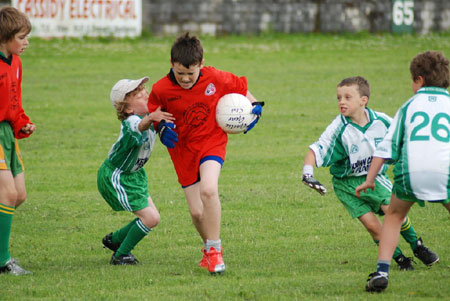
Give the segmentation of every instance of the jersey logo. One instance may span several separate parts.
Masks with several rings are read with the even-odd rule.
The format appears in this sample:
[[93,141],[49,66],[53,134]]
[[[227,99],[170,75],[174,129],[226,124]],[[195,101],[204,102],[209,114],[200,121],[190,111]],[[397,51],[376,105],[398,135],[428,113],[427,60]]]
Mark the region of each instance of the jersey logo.
[[380,142],[383,141],[383,138],[374,138],[375,147],[377,147]]
[[187,108],[183,115],[184,120],[185,124],[189,126],[192,130],[192,128],[196,128],[204,124],[206,121],[210,113],[210,109],[209,108],[206,104],[200,103],[194,103],[194,104]]
[[207,89],[206,87],[205,94],[206,96],[210,96],[216,93],[216,88],[214,84],[213,83],[209,83],[211,84],[208,84]]
[[353,143],[350,149],[350,153],[353,154],[357,153],[359,150],[358,146],[354,144]]
[[182,98],[180,97],[182,96],[172,96],[174,97],[169,97],[168,100],[170,102],[175,101]]
[[437,101],[437,97],[435,96],[428,96],[428,101],[431,102],[436,102]]

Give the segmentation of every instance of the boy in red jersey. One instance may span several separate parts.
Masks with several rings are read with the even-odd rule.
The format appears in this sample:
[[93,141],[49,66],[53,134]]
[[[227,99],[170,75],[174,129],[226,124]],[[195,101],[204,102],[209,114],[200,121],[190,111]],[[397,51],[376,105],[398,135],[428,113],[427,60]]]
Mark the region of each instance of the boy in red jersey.
[[0,273],[7,273],[15,275],[31,274],[19,266],[16,261],[9,256],[9,240],[11,229],[12,218],[16,208],[25,201],[26,194],[24,169],[16,139],[26,138],[35,131],[35,126],[25,114],[22,107],[21,94],[22,68],[19,56],[28,45],[27,36],[31,30],[31,25],[27,17],[16,9],[11,7],[0,8],[0,136]]
[[218,181],[222,165],[225,158],[228,136],[216,123],[215,114],[217,102],[223,96],[230,93],[239,93],[246,96],[254,106],[253,113],[258,116],[248,127],[245,133],[255,125],[261,115],[263,103],[258,102],[247,89],[247,81],[245,77],[238,77],[231,73],[218,70],[212,67],[204,67],[203,48],[198,38],[185,33],[178,38],[174,43],[171,50],[171,70],[166,76],[153,85],[148,104],[150,113],[154,111],[160,106],[163,110],[173,114],[175,127],[170,123],[160,122],[157,128],[162,142],[167,146],[177,174],[179,182],[183,188],[193,222],[204,243],[203,254],[200,266],[208,269],[211,274],[222,274],[225,270],[225,266],[222,256],[223,252],[220,237],[221,211],[218,189]]

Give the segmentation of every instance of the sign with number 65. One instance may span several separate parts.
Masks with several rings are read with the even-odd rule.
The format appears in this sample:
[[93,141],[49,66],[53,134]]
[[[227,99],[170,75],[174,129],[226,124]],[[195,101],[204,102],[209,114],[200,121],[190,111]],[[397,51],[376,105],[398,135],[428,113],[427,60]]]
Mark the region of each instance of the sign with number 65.
[[392,31],[395,33],[412,33],[414,28],[413,29],[414,19],[414,0],[393,0],[392,15]]

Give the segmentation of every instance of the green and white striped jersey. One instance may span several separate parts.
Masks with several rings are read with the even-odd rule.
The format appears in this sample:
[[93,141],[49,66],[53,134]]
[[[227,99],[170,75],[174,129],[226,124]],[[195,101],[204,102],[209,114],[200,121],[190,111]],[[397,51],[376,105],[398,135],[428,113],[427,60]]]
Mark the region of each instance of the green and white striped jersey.
[[149,130],[147,130],[141,133],[138,128],[139,123],[141,122],[142,118],[136,115],[130,115],[127,119],[122,121],[120,135],[118,139],[114,144],[109,152],[108,157],[109,162],[115,167],[119,169],[123,172],[134,172],[142,168],[149,158],[152,152],[156,135],[152,124]]
[[434,87],[423,87],[399,109],[385,138],[378,146],[373,156],[384,158],[396,163],[394,169],[394,180],[396,184],[400,183],[402,190],[407,193],[413,193],[417,199],[428,201],[449,199],[450,193],[450,96],[446,89]]
[[[362,127],[352,122],[350,118],[346,117],[341,114],[337,116],[321,135],[319,140],[309,146],[311,150],[315,153],[317,167],[326,166],[330,166],[330,173],[337,178],[341,178],[351,176],[362,176],[367,174],[372,160],[372,156],[377,146],[383,139],[392,120],[388,115],[366,108],[365,111],[369,121],[364,127]],[[388,166],[384,166],[379,173],[384,174]]]

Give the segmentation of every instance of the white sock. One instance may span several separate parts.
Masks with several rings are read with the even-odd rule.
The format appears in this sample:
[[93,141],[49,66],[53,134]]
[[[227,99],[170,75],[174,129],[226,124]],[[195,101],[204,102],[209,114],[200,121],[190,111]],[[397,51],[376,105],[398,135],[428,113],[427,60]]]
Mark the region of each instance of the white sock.
[[209,252],[211,247],[213,247],[218,251],[220,252],[221,250],[221,241],[220,239],[216,240],[208,240],[207,238],[205,249],[206,247],[207,252]]

